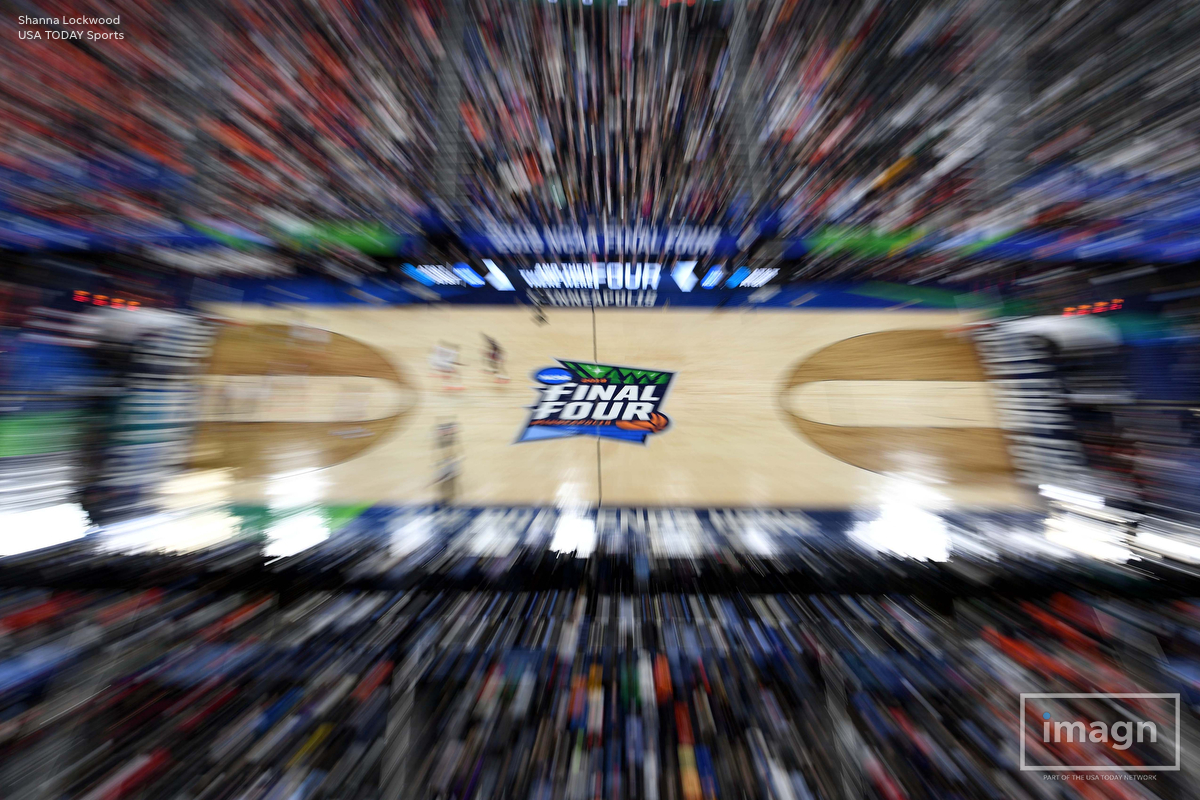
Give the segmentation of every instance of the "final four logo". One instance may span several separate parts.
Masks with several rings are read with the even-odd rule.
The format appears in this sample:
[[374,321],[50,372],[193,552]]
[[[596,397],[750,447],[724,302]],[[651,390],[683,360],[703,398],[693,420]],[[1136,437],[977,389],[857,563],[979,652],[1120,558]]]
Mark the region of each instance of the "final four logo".
[[532,415],[517,442],[562,438],[573,436],[599,436],[641,443],[650,435],[664,431],[670,422],[660,409],[675,373],[557,359],[561,367],[548,367],[535,374],[540,394],[538,402],[531,407]]

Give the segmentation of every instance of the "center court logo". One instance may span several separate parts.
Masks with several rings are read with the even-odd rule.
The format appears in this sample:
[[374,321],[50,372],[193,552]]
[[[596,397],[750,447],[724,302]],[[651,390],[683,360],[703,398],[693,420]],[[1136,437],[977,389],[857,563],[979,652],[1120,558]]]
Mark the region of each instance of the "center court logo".
[[676,373],[656,370],[557,359],[560,366],[544,368],[535,374],[540,399],[530,407],[533,411],[517,442],[584,436],[594,436],[644,443],[648,436],[662,432],[669,426],[669,420],[660,410]]
[[1176,771],[1180,769],[1179,715],[1180,694],[1150,693],[1023,693],[1020,697],[1020,718],[1023,722],[1020,745],[1021,771],[1062,772],[1121,772]]

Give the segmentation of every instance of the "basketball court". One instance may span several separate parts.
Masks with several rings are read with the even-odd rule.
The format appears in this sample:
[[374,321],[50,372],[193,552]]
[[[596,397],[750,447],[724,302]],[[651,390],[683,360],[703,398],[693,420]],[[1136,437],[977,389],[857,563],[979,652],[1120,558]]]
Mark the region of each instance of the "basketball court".
[[[303,473],[307,502],[400,505],[436,502],[437,426],[456,424],[461,463],[455,502],[465,505],[748,506],[831,509],[874,505],[915,485],[938,508],[1028,508],[1030,499],[1014,480],[990,392],[973,347],[956,329],[968,319],[957,312],[921,310],[605,310],[549,308],[542,326],[524,306],[416,307],[222,305],[211,310],[237,322],[222,333],[209,364],[192,465],[227,471],[236,503],[266,503]],[[645,437],[644,443],[586,435],[520,442],[540,395],[534,376],[564,359],[674,374],[659,407],[670,425]],[[458,374],[448,379],[431,368],[430,356],[439,345],[457,348]],[[485,362],[485,335],[500,342],[509,381],[498,381]]]

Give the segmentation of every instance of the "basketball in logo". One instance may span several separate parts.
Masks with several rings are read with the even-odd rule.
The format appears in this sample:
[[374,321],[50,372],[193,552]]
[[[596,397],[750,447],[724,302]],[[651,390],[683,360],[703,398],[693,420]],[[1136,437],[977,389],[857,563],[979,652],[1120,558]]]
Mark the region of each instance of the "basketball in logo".
[[651,413],[648,420],[631,420],[627,421],[623,420],[615,422],[617,427],[625,430],[644,431],[650,433],[655,433],[663,431],[669,423],[668,417],[658,412]]

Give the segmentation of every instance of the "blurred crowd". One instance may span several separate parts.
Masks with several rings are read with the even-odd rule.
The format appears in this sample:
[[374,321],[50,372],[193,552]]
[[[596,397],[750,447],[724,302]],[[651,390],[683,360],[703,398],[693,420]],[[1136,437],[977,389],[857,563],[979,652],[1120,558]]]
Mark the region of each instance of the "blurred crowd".
[[206,67],[201,92],[207,100],[197,129],[213,145],[202,161],[198,209],[221,218],[272,221],[272,212],[285,231],[290,220],[360,219],[387,222],[408,230],[428,192],[435,133],[430,121],[436,60],[443,52],[435,30],[438,10],[426,1],[382,8],[374,3],[227,3],[208,6],[196,35],[197,59]]
[[770,13],[758,45],[749,85],[765,87],[755,98],[757,115],[753,128],[763,155],[765,201],[780,205],[784,231],[803,231],[823,222],[895,230],[921,225],[942,230],[962,221],[972,209],[962,203],[982,181],[981,159],[988,144],[999,140],[998,51],[1002,49],[1003,20],[994,4],[963,2],[910,7],[899,4],[850,4],[830,7],[815,3],[784,3]]
[[[1019,692],[1180,692],[1182,727],[1193,730],[1200,703],[1200,605],[1195,577],[1200,558],[1200,482],[1196,282],[1188,267],[1107,288],[1105,273],[1064,260],[1185,262],[1200,255],[1199,13],[1177,0],[920,0],[651,0],[213,0],[209,2],[18,0],[0,16],[0,243],[9,258],[0,288],[0,625],[0,798],[568,798],[572,799],[1195,797],[1195,738],[1148,704],[1105,706],[1081,698],[1036,702],[1018,718]],[[920,517],[937,540],[936,557],[875,545],[912,538],[913,517],[851,519],[835,538],[744,529],[696,543],[677,529],[568,557],[524,529],[477,532],[464,509],[419,509],[398,532],[364,511],[392,541],[334,537],[320,509],[288,509],[256,532],[225,508],[163,506],[161,485],[184,470],[212,321],[184,308],[237,297],[235,289],[175,272],[289,272],[304,257],[345,284],[398,273],[399,234],[426,233],[439,262],[469,258],[454,234],[495,225],[584,225],[703,225],[806,244],[791,279],[871,274],[907,282],[950,273],[983,289],[1018,287],[1029,306],[1017,313],[996,299],[996,317],[1097,313],[1096,297],[1158,296],[1150,323],[1123,313],[1107,348],[1047,348],[1045,366],[1061,378],[1064,439],[1077,437],[1090,485],[1037,487],[1047,500],[1040,513]],[[1102,719],[1137,711],[1176,737],[1125,750],[1038,745],[1043,716]],[[1191,761],[1153,783],[1055,784],[1019,763],[1136,767],[1167,764],[1180,740]],[[25,38],[22,31],[121,32],[108,39]],[[228,256],[184,249],[205,240],[261,248]],[[108,24],[21,23],[17,16],[120,18]],[[596,530],[595,518],[537,509],[570,530]],[[49,264],[48,249],[104,252]]]
[[743,176],[737,160],[737,130],[732,124],[740,82],[732,38],[734,4],[703,3],[687,10],[653,4],[583,6],[575,3],[506,3],[495,0],[471,0],[462,77],[465,95],[462,111],[468,134],[469,156],[463,163],[466,209],[484,220],[519,222],[530,220],[557,224],[594,217],[621,222],[685,222],[707,224],[724,222],[737,198]]
[[[13,800],[45,797],[552,798],[887,798],[1194,797],[1195,762],[1143,784],[1107,784],[1093,795],[1082,780],[1049,792],[1042,774],[1021,769],[1065,764],[1112,768],[1174,765],[1176,744],[1194,748],[1198,655],[1196,603],[1060,595],[1017,602],[993,597],[962,600],[938,610],[915,598],[778,594],[604,593],[580,589],[510,592],[316,592],[299,596],[203,588],[138,591],[6,591],[0,594],[0,791]],[[1060,720],[1150,719],[1157,735],[1125,747],[1073,745],[1042,736],[1042,715]],[[1151,692],[1181,692],[1179,726],[1172,701],[1042,698],[1016,703],[1017,692]]]
[[[5,9],[0,40],[0,141],[0,203],[9,229],[26,222],[28,235],[36,235],[39,224],[61,224],[82,229],[144,225],[168,225],[179,218],[169,199],[195,169],[186,152],[195,128],[184,100],[189,74],[176,46],[179,36],[167,8],[151,3],[118,3],[126,39],[81,44],[76,41],[18,38],[21,31],[41,31],[40,26],[19,25],[17,5]],[[75,10],[98,14],[110,4],[48,2],[19,8],[35,18],[71,15]]]
[[[1200,25],[1188,7],[1173,2],[1033,3],[1016,0],[905,3],[790,0],[601,3],[434,0],[400,4],[251,0],[179,5],[115,0],[77,4],[29,1],[20,8],[39,17],[119,13],[123,40],[22,40],[16,16],[5,16],[0,101],[0,202],[11,237],[36,242],[40,223],[98,230],[172,230],[185,221],[226,233],[286,238],[328,220],[362,220],[412,232],[432,212],[465,224],[582,221],[743,225],[757,219],[782,236],[804,236],[825,228],[932,236],[947,247],[984,243],[1018,231],[1071,229],[1076,245],[1100,235],[1115,255],[1127,245],[1113,233],[1167,238],[1174,254],[1200,252],[1189,234],[1200,217],[1193,84],[1197,67],[1189,50]],[[909,240],[885,240],[884,252]]]
[[263,3],[165,4],[120,0],[114,3],[30,3],[25,10],[38,18],[65,18],[78,13],[119,14],[122,39],[90,42],[18,39],[18,32],[60,27],[19,25],[17,16],[4,17],[2,115],[4,181],[0,186],[7,211],[32,221],[66,223],[87,232],[136,223],[169,227],[184,220],[209,221],[261,231],[275,226],[292,234],[300,221],[366,219],[409,229],[428,192],[431,153],[435,148],[430,112],[435,58],[442,53],[434,27],[437,11],[419,3],[400,5],[385,15],[372,3]]

